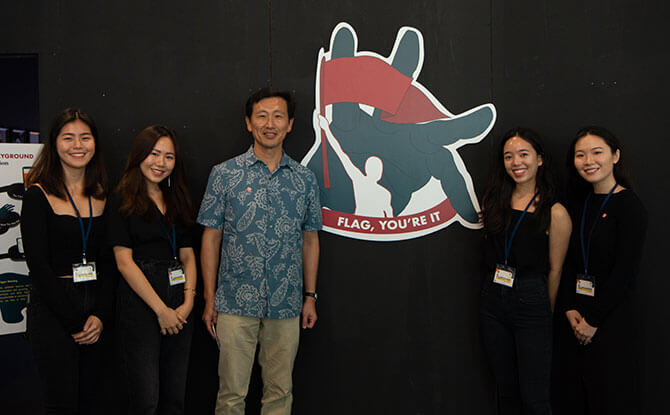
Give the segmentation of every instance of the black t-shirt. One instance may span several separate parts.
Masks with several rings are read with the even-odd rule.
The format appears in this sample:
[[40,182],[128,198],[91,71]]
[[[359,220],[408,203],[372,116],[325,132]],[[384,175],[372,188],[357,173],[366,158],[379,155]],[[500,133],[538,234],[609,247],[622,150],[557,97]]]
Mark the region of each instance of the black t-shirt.
[[[123,246],[133,249],[133,259],[161,259],[170,260],[174,257],[171,244],[168,238],[172,238],[172,227],[167,224],[164,217],[156,207],[151,219],[145,219],[134,213],[125,217],[118,212],[122,201],[116,196],[110,199],[110,203],[108,227],[108,241],[111,246]],[[192,227],[178,222],[175,226],[177,256],[180,248],[193,246]]]

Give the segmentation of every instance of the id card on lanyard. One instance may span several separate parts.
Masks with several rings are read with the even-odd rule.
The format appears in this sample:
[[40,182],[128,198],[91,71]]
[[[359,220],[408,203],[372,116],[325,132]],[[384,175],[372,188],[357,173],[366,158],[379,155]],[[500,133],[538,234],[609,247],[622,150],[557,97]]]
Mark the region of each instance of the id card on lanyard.
[[517,221],[512,231],[508,238],[507,232],[505,233],[504,248],[504,264],[496,264],[496,269],[494,275],[493,282],[499,284],[509,287],[513,287],[516,272],[515,268],[508,265],[508,261],[511,249],[512,242],[521,223],[530,207],[538,196],[539,192],[536,192],[528,203],[523,212]]
[[184,284],[186,280],[183,266],[177,257],[177,251],[176,236],[175,225],[172,226],[171,231],[172,237],[170,237],[170,233],[168,233],[161,220],[161,225],[166,234],[169,242],[172,249],[173,257],[174,261],[172,265],[168,267],[168,277],[170,286],[176,286],[174,285]]
[[65,187],[65,191],[78,219],[81,233],[82,243],[82,259],[81,263],[76,263],[72,265],[72,270],[73,282],[77,283],[89,281],[95,281],[97,277],[95,262],[88,262],[86,258],[87,243],[90,235],[93,219],[93,213],[91,196],[88,197],[89,207],[89,220],[87,230],[84,232],[84,227],[83,220],[66,186]]
[[588,270],[590,251],[591,242],[594,230],[603,211],[605,206],[611,197],[618,185],[615,183],[614,187],[611,189],[601,205],[596,216],[589,233],[588,239],[585,241],[584,233],[586,213],[589,200],[592,193],[588,194],[584,202],[583,210],[580,229],[580,239],[583,263],[584,263],[584,274],[578,274],[576,278],[576,293],[582,295],[595,297],[596,279],[594,275],[589,274]]

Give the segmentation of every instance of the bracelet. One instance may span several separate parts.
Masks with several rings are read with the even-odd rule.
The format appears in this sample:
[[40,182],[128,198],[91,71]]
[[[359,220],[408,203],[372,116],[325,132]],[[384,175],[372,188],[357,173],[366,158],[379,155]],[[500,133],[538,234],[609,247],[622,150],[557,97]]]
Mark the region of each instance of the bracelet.
[[196,289],[194,288],[185,288],[184,291],[185,293],[191,291],[192,291],[192,292],[195,297],[196,293]]

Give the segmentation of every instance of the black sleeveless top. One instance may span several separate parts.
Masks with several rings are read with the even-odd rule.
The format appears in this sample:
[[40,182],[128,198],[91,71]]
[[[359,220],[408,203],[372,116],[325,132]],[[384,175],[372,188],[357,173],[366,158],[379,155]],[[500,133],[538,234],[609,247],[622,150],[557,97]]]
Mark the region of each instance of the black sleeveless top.
[[[528,212],[520,224],[512,243],[508,260],[508,265],[515,268],[517,277],[527,273],[538,273],[546,275],[549,269],[549,239],[547,233],[538,229],[538,218],[533,212]],[[503,264],[505,256],[505,231],[494,234],[488,234],[485,240],[485,261],[490,274],[494,272],[497,264]],[[516,223],[524,211],[512,210],[512,215],[507,235],[510,235]]]

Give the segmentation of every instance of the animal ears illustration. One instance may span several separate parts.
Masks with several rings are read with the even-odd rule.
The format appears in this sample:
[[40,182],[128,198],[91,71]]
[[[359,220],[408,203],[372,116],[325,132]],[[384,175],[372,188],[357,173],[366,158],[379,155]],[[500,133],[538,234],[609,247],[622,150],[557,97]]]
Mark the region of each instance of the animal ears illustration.
[[[408,27],[403,27],[399,31],[391,54],[392,60],[391,66],[404,75],[415,79],[417,78],[423,63],[423,39],[421,34],[418,30]],[[343,57],[352,57],[356,55],[358,46],[356,36],[352,27],[345,23],[341,23],[336,28],[331,39],[331,59]]]

